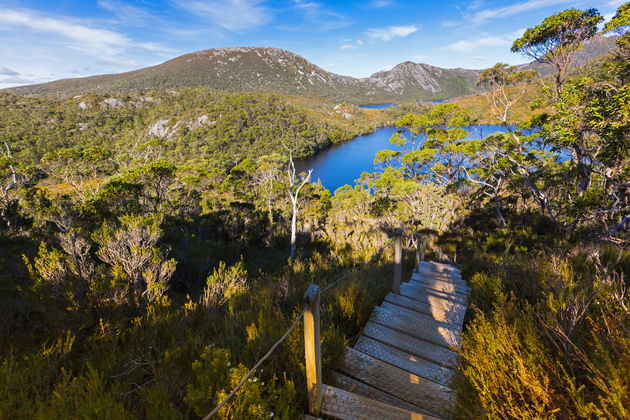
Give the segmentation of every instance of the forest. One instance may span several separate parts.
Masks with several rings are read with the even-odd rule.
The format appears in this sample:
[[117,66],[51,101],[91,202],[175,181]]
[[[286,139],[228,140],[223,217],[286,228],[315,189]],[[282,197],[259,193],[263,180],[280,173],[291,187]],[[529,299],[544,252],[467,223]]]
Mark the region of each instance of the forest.
[[[462,102],[426,106],[416,103],[383,110],[367,110],[344,104],[340,113],[332,104],[272,94],[226,93],[206,88],[186,88],[121,96],[89,94],[67,100],[0,93],[0,419],[53,418],[203,418],[230,392],[298,316],[308,284],[326,285],[370,260],[400,226],[409,239],[416,231],[430,236],[428,258],[456,264],[472,289],[456,380],[457,406],[452,418],[630,418],[630,4],[625,2],[606,25],[597,9],[569,9],[548,17],[515,40],[511,50],[555,68],[550,78],[500,63],[483,71],[479,78],[485,112],[473,111]],[[300,325],[216,417],[232,419],[301,418],[307,406],[303,339]],[[324,378],[358,334],[391,286],[392,259],[391,249],[344,282],[322,300],[322,354]],[[395,124],[400,130],[390,140],[397,147],[374,156],[384,171],[364,174],[355,183],[332,192],[293,170],[293,161],[382,126]],[[570,64],[582,44],[600,32],[618,35],[614,51],[579,72]],[[506,130],[481,140],[468,140],[466,128],[489,116]],[[411,273],[413,255],[406,251],[403,273]]]

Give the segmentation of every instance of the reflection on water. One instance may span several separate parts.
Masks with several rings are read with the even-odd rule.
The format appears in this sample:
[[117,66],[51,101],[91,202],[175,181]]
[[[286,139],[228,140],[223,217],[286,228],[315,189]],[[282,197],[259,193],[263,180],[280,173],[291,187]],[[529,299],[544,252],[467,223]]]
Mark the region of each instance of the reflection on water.
[[[356,137],[351,141],[336,145],[329,149],[320,152],[311,158],[296,162],[296,168],[299,172],[313,168],[313,181],[320,179],[324,187],[333,192],[340,187],[347,184],[354,185],[354,181],[360,177],[363,172],[374,172],[378,170],[374,163],[374,159],[377,152],[384,149],[397,150],[403,150],[389,142],[390,138],[396,131],[396,127],[384,127],[377,129],[374,133]],[[480,125],[468,127],[467,130],[470,134],[469,139],[480,139],[496,132],[506,132],[505,128],[500,125]]]

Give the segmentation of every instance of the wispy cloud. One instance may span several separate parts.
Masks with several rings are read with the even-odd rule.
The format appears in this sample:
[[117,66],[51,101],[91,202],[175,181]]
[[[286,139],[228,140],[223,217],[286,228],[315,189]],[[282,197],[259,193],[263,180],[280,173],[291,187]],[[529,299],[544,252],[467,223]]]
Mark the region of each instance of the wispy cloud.
[[128,48],[135,48],[155,52],[169,50],[156,43],[150,42],[135,42],[123,34],[110,30],[91,26],[77,20],[69,18],[44,16],[28,10],[20,10],[0,9],[0,23],[6,26],[15,26],[28,28],[36,32],[45,33],[64,38],[70,41],[69,48],[93,55],[114,55],[122,53]]
[[384,28],[374,28],[370,29],[365,33],[371,38],[376,39],[380,39],[384,41],[389,41],[394,38],[398,37],[403,38],[408,36],[418,31],[420,29],[415,25],[409,25],[405,26],[391,26]]
[[363,43],[363,41],[361,40],[357,40],[356,42],[352,43],[346,43],[341,45],[339,49],[342,51],[353,50],[355,50],[359,48]]
[[108,65],[118,67],[134,68],[138,68],[139,64],[134,60],[126,60],[106,59],[102,59],[98,61],[98,63],[104,65]]
[[209,20],[212,24],[230,31],[240,33],[245,32],[253,28],[261,26],[271,20],[273,14],[271,10],[265,6],[261,0],[215,0],[211,1],[193,0],[174,0],[176,5],[185,10]]
[[448,21],[442,21],[440,26],[448,28],[457,26],[461,23],[460,22],[451,20],[446,20]]
[[97,6],[114,14],[119,21],[121,23],[125,25],[146,27],[154,24],[158,19],[154,15],[142,8],[130,5],[120,0],[97,0]]
[[529,0],[529,1],[513,4],[512,5],[498,8],[488,9],[481,10],[473,14],[470,18],[473,22],[481,23],[492,19],[503,18],[538,9],[547,7],[558,4],[569,3],[569,0]]
[[[294,0],[293,2],[295,10],[300,13],[308,24],[307,29],[309,31],[316,31],[320,32],[344,28],[350,24],[351,22],[346,16],[326,7],[321,3],[310,0]],[[303,25],[300,30],[304,30]],[[290,24],[287,28],[291,28]]]
[[395,2],[392,0],[373,0],[369,3],[368,7],[375,8],[383,8],[392,6]]
[[5,76],[18,76],[21,74],[9,68],[2,66],[0,66],[0,75]]
[[479,61],[487,61],[487,58],[485,56],[481,56],[477,55],[478,56],[474,56],[473,59]]
[[462,40],[448,45],[443,48],[450,50],[460,52],[468,52],[476,50],[480,48],[499,47],[504,47],[512,45],[513,41],[524,34],[523,28],[508,34],[496,36],[489,36],[471,39]]

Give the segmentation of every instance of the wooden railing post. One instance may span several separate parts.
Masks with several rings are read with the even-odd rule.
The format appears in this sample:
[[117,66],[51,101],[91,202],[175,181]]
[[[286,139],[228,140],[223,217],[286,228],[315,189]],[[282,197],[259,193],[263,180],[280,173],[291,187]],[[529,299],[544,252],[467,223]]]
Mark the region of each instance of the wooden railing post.
[[423,236],[418,233],[416,233],[416,242],[415,263],[415,272],[419,274],[420,268],[420,263],[423,259],[422,255],[421,254],[421,246],[420,241],[422,237]]
[[427,237],[423,235],[423,239],[421,252],[420,261],[424,261],[425,259],[425,254],[427,242]]
[[320,343],[320,287],[311,283],[304,297],[305,310],[304,315],[305,364],[306,368],[306,378],[308,394],[309,413],[314,416],[318,417],[321,406],[323,386],[322,385],[321,360]]
[[400,295],[401,274],[402,252],[402,229],[397,229],[396,232],[394,258],[394,280],[392,286],[392,292]]

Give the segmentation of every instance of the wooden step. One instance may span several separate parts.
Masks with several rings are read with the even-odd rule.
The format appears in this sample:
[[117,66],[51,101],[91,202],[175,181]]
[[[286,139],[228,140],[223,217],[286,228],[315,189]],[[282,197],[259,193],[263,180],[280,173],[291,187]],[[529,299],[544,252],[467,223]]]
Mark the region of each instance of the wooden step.
[[334,386],[341,389],[387,404],[407,410],[412,412],[416,412],[424,414],[429,414],[424,410],[417,406],[392,395],[377,389],[373,387],[348,376],[338,372],[333,372],[332,376],[335,382]]
[[421,301],[423,296],[426,296],[425,300],[430,296],[440,298],[444,300],[448,300],[465,305],[467,300],[466,295],[455,293],[449,293],[432,288],[424,284],[414,281],[409,281],[401,284],[401,290],[405,289],[411,292],[417,294]]
[[435,269],[426,267],[425,266],[421,266],[416,268],[413,272],[414,273],[420,274],[453,282],[464,282],[460,274],[455,272],[444,272],[436,271]]
[[423,322],[419,322],[414,318],[410,318],[401,311],[397,311],[376,307],[370,318],[371,321],[388,327],[418,338],[449,349],[454,347],[459,348],[461,344],[459,332],[443,327],[431,318],[427,316]]
[[437,418],[402,409],[337,388],[329,385],[324,385],[321,413],[341,420],[357,420],[362,419],[369,420],[380,419],[403,420],[429,420]]
[[453,376],[452,370],[418,357],[379,341],[374,340],[365,336],[361,336],[354,347],[357,350],[404,370],[445,386],[449,386]]
[[[449,388],[396,367],[354,349],[347,348],[339,368],[340,371],[380,390],[396,396],[422,408],[433,415],[446,417],[456,400],[454,394]],[[375,418],[383,418],[376,416]]]
[[380,306],[381,308],[396,312],[418,323],[429,322],[433,325],[449,329],[455,332],[459,332],[460,330],[458,327],[450,323],[435,320],[432,316],[422,313],[417,312],[395,304],[388,302],[384,301]]
[[461,306],[453,308],[453,305],[434,305],[393,293],[390,292],[385,298],[384,302],[392,303],[420,313],[423,313],[431,316],[438,321],[449,323],[456,326],[461,330],[465,314],[465,307]]
[[450,282],[443,281],[435,278],[430,277],[426,277],[422,275],[414,274],[411,278],[410,282],[417,282],[425,285],[432,288],[443,292],[452,294],[454,293],[458,293],[463,295],[467,295],[470,289],[464,285],[460,285]]
[[456,352],[423,340],[414,337],[399,331],[371,321],[368,321],[362,332],[364,336],[386,343],[391,346],[397,348],[410,354],[432,362],[438,365],[448,368],[454,368],[460,359]]
[[434,261],[423,261],[419,264],[422,266],[429,267],[429,268],[443,272],[450,273],[461,273],[460,269],[456,267],[449,264],[442,263]]

